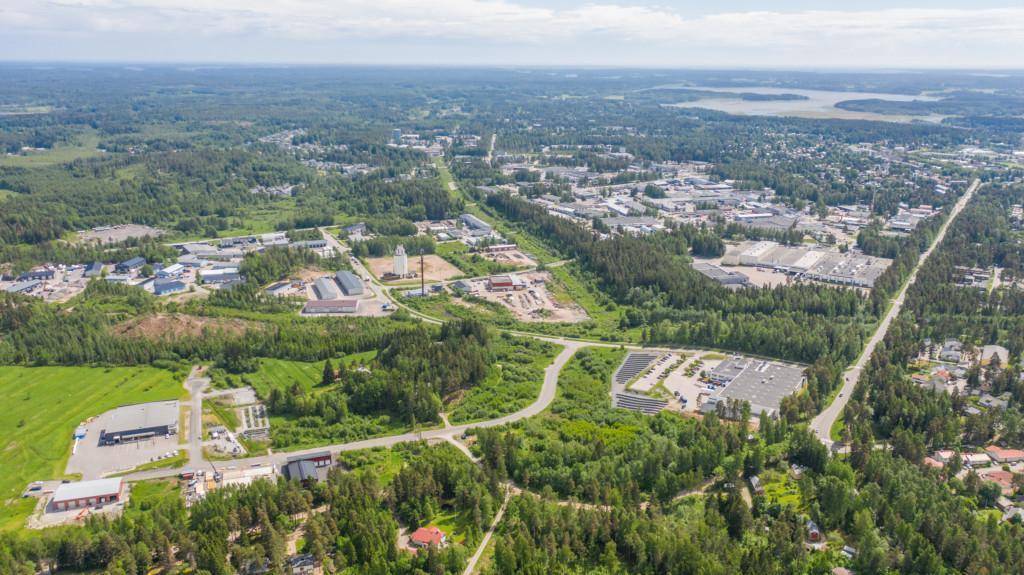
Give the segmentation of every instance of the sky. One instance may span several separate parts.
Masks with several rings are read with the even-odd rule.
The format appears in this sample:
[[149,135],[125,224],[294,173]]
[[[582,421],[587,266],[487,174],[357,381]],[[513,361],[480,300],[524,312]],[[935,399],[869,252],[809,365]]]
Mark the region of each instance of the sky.
[[959,69],[1024,69],[1024,0],[713,0],[545,0],[0,0],[0,61],[262,63],[398,65],[670,67],[683,68],[892,69],[922,68]]

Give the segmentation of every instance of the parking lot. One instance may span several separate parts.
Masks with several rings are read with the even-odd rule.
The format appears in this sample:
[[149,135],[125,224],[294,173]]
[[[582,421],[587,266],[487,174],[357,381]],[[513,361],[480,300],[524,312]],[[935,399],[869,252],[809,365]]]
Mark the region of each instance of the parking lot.
[[669,353],[664,355],[644,374],[637,379],[628,389],[644,393],[649,392],[661,383],[667,389],[666,381],[668,376],[675,372],[681,366],[680,362],[685,360],[685,355],[674,353]]
[[717,354],[701,354],[688,359],[680,366],[667,375],[663,383],[664,387],[681,400],[683,412],[697,412],[704,397],[709,396],[715,387],[701,381],[700,372],[709,373],[723,361]]
[[174,455],[182,448],[178,441],[178,435],[158,436],[144,440],[114,445],[100,445],[100,432],[108,427],[110,411],[95,418],[86,424],[87,433],[84,439],[78,441],[74,452],[69,459],[65,473],[72,474],[80,473],[83,480],[98,479],[110,474],[128,471],[141,465]]

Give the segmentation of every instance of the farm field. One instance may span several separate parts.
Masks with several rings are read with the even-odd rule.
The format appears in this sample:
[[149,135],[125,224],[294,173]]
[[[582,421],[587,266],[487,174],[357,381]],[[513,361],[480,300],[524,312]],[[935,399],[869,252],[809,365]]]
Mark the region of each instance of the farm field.
[[5,397],[6,413],[0,420],[0,435],[4,442],[0,450],[0,468],[5,469],[0,479],[0,498],[4,503],[0,508],[0,530],[18,529],[36,501],[17,499],[30,481],[61,477],[71,451],[71,437],[76,426],[84,420],[120,405],[182,397],[184,393],[180,378],[169,371],[146,367],[123,368],[61,367],[28,367],[0,366],[0,394]]

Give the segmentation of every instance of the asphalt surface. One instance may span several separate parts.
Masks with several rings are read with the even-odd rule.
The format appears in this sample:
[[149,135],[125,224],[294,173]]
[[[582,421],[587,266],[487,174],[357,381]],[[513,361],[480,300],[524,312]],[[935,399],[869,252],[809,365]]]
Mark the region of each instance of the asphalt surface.
[[810,429],[822,443],[831,448],[835,442],[830,437],[832,427],[844,410],[860,376],[878,344],[883,340],[892,322],[898,315],[902,308],[908,288],[916,281],[917,273],[936,247],[942,242],[949,227],[972,197],[980,185],[980,181],[975,179],[965,193],[955,205],[949,217],[943,225],[927,250],[921,254],[917,264],[902,288],[895,297],[890,308],[881,321],[857,360],[844,374],[844,381],[839,394],[831,404],[812,420]]
[[202,391],[211,383],[209,378],[199,376],[199,367],[195,366],[184,384],[190,395],[190,412],[188,428],[188,451],[189,457],[188,466],[192,469],[197,469],[206,465],[202,447]]

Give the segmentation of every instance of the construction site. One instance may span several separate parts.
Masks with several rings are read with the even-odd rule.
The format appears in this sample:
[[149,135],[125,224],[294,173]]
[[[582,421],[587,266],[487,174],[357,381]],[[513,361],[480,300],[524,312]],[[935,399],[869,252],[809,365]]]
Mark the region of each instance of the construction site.
[[561,303],[554,296],[548,286],[552,279],[548,271],[529,272],[494,276],[463,281],[467,293],[494,303],[498,303],[510,311],[515,318],[521,321],[538,322],[557,322],[574,323],[588,320],[589,316],[583,308],[574,303]]

